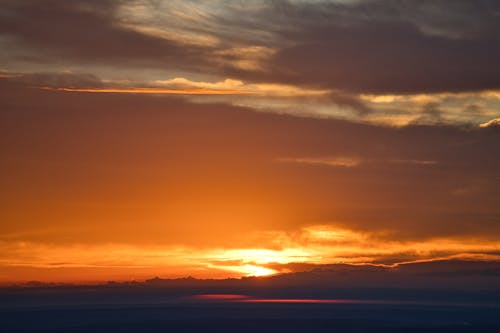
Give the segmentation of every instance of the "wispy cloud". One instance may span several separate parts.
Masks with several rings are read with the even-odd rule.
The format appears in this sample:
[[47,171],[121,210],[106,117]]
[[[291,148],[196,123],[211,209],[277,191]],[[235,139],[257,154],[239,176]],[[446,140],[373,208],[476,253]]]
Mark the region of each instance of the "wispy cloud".
[[223,90],[201,89],[178,89],[156,88],[63,88],[43,87],[39,88],[44,90],[61,91],[72,92],[95,93],[111,93],[134,94],[149,94],[153,95],[157,94],[176,95],[231,95],[252,94],[252,92],[243,90],[228,90],[230,89]]
[[351,157],[326,157],[322,158],[278,158],[277,161],[285,163],[310,164],[308,165],[320,165],[334,167],[356,167],[363,163],[362,159]]
[[351,157],[339,156],[337,157],[316,157],[312,158],[308,157],[300,158],[278,158],[277,162],[303,164],[328,166],[333,167],[344,167],[348,168],[357,167],[363,165],[390,164],[401,164],[416,165],[429,166],[437,164],[439,162],[434,160],[414,159],[387,159],[365,158]]
[[31,75],[21,74],[12,74],[13,77],[39,88],[45,90],[92,93],[156,94],[187,95],[252,95],[256,97],[296,97],[319,96],[326,96],[332,92],[325,90],[305,89],[294,86],[282,84],[259,84],[255,83],[251,84],[239,80],[231,79],[226,79],[222,81],[211,82],[201,81],[195,81],[180,77],[164,80],[157,80],[144,83],[143,86],[134,86],[135,83],[130,81],[115,81],[111,80],[101,81],[94,77],[94,81],[89,81],[89,75],[56,74],[52,75],[48,74]]

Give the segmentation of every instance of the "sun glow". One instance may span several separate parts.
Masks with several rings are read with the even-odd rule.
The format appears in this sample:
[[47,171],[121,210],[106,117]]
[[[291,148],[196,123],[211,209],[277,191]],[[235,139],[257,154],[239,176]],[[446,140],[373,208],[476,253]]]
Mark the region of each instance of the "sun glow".
[[305,262],[313,260],[312,255],[309,251],[295,248],[281,249],[283,250],[259,249],[237,249],[225,250],[211,254],[212,262],[209,267],[237,272],[245,276],[265,276],[279,273],[279,271],[265,266],[271,264],[286,264],[294,262]]
[[[88,281],[146,279],[157,274],[163,278],[179,278],[191,275],[197,278],[234,278],[256,276],[267,276],[302,269],[301,265],[344,264],[364,264],[396,266],[400,263],[448,259],[475,260],[500,260],[499,256],[486,254],[500,251],[500,243],[494,240],[483,239],[437,238],[422,240],[388,240],[378,235],[347,229],[330,227],[325,225],[312,225],[293,232],[271,231],[249,235],[248,245],[258,244],[263,247],[231,248],[197,248],[182,246],[160,246],[140,247],[123,244],[77,245],[53,245],[29,242],[16,242],[0,241],[0,268],[12,273],[0,275],[0,283],[5,282],[19,281],[21,274],[27,282],[35,278],[30,272],[36,272],[36,279],[42,281],[77,282]],[[79,272],[77,279],[73,272]],[[400,260],[391,259],[396,257]]]
[[245,263],[264,264],[275,263],[284,264],[292,262],[299,262],[306,261],[311,259],[311,255],[310,251],[294,248],[287,248],[282,250],[260,249],[232,249],[223,251],[214,255],[215,259],[222,261],[230,261],[235,260],[244,261]]
[[235,266],[228,266],[224,267],[224,269],[234,271],[249,277],[250,276],[260,277],[261,276],[267,276],[279,273],[278,271],[273,269],[264,267],[262,266],[247,264],[243,265]]

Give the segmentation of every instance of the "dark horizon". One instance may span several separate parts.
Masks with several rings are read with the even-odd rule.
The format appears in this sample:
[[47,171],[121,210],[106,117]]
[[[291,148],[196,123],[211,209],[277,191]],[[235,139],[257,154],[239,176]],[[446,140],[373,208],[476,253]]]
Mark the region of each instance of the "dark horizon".
[[[352,332],[380,331],[390,332],[497,332],[500,328],[498,314],[500,310],[499,265],[493,267],[482,262],[468,263],[468,272],[455,270],[464,263],[450,261],[434,263],[446,268],[437,273],[432,269],[417,266],[396,274],[407,276],[388,279],[390,273],[379,267],[365,275],[365,281],[359,281],[360,272],[369,268],[349,265],[335,265],[329,269],[323,267],[307,272],[286,273],[274,276],[199,280],[191,277],[175,279],[154,278],[145,281],[113,282],[98,285],[50,284],[32,284],[0,289],[0,318],[4,332],[106,332],[113,330],[124,332],[154,332],[161,330],[192,332],[252,332],[256,330],[263,332],[329,332],[333,331]],[[482,285],[475,285],[463,278],[467,275]],[[393,285],[396,280],[401,285]]]

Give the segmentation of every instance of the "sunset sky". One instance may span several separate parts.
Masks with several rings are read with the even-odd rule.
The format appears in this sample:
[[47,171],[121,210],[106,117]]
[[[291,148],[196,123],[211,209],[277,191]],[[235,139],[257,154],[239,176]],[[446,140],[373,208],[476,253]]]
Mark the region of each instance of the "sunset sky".
[[393,266],[403,263],[450,259],[500,261],[500,1],[475,1],[277,0],[273,1],[87,0],[66,1],[0,0],[0,285],[31,281],[79,283],[185,277],[218,278],[267,275],[305,270],[335,263]]

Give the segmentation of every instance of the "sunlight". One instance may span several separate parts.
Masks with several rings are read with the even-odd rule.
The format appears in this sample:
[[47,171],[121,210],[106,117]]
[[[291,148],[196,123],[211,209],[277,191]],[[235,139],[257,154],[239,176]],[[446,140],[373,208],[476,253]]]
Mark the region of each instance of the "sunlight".
[[226,269],[230,269],[244,274],[249,277],[250,276],[260,277],[261,276],[267,276],[278,273],[276,270],[260,266],[248,264],[245,265],[228,267],[226,267]]
[[262,249],[240,249],[226,250],[214,255],[215,258],[219,260],[239,260],[246,263],[266,264],[271,263],[277,263],[284,264],[292,262],[303,262],[311,260],[311,252],[297,248],[289,248],[287,249],[278,250]]

